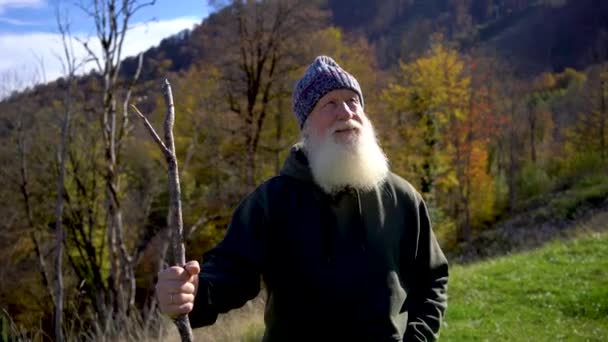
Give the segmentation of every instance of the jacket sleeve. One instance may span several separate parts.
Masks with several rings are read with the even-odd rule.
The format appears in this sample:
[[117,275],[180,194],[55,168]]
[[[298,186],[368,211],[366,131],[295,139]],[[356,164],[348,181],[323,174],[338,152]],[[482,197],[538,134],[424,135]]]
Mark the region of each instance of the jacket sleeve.
[[215,322],[219,314],[242,306],[248,301],[256,297],[260,291],[261,271],[265,256],[265,236],[266,213],[258,195],[254,193],[244,200],[236,209],[223,240],[215,247],[203,255],[203,260],[199,277],[199,286],[195,298],[194,307],[189,316],[190,321],[193,328],[211,325]]
[[433,233],[429,214],[425,203],[418,194],[418,238],[416,242],[415,255],[413,260],[409,265],[409,269],[401,271],[411,274],[409,283],[410,290],[406,304],[408,308],[408,323],[403,341],[435,341],[438,337],[444,314],[447,308],[448,263]]

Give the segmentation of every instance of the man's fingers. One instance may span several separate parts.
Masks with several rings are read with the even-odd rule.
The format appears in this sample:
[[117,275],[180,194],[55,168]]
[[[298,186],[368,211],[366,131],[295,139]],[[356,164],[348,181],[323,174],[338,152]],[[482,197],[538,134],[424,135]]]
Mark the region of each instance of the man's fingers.
[[194,294],[195,292],[195,286],[191,282],[187,282],[182,284],[178,287],[176,292],[179,293],[190,294]]
[[189,303],[193,303],[194,301],[194,296],[193,294],[181,293],[173,293],[168,295],[168,303],[166,303],[170,306],[178,306]]
[[156,292],[159,303],[159,307],[164,314],[175,317],[182,314],[187,314],[192,310],[198,281],[198,275],[200,268],[198,261],[189,261],[184,267],[178,266],[173,266],[159,272]]
[[185,264],[184,267],[178,266],[172,266],[159,272],[158,276],[159,280],[164,279],[181,279],[188,280],[191,276],[200,274],[200,266],[198,261],[193,260]]
[[187,313],[191,311],[193,307],[194,303],[194,294],[174,293],[168,293],[170,294],[161,295],[159,298],[159,304],[162,312],[172,316],[173,315]]
[[158,298],[160,303],[166,308],[170,308],[183,305],[183,304],[194,303],[194,294],[178,293],[168,293],[163,295]]
[[159,272],[158,277],[159,280],[179,280],[181,279],[186,280],[190,277],[190,273],[186,271],[183,267],[177,266],[172,266]]
[[200,273],[200,266],[198,262],[199,261],[194,260],[192,261],[190,261],[184,265],[184,267],[189,274],[192,275],[196,275]]
[[195,286],[192,282],[188,282],[183,280],[165,280],[158,283],[157,286],[157,292],[162,293],[181,293],[194,294],[196,290]]

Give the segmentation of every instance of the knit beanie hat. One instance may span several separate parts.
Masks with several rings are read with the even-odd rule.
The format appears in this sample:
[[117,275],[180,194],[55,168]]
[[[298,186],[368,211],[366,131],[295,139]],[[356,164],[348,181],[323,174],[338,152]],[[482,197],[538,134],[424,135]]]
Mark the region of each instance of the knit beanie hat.
[[357,93],[362,108],[364,104],[362,92],[358,81],[349,73],[340,67],[331,57],[325,56],[318,56],[308,68],[302,78],[296,84],[294,89],[292,103],[294,112],[298,120],[300,130],[304,125],[306,119],[317,103],[322,97],[331,91],[339,89],[350,89]]

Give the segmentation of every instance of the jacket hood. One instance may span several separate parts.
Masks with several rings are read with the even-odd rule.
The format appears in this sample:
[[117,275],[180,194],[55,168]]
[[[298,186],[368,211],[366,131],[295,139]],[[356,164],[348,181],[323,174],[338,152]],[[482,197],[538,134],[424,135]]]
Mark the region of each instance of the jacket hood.
[[315,183],[309,166],[308,159],[305,153],[303,148],[303,144],[300,142],[292,146],[290,153],[285,161],[283,166],[280,172],[280,175],[284,175],[292,177],[302,181],[311,182]]

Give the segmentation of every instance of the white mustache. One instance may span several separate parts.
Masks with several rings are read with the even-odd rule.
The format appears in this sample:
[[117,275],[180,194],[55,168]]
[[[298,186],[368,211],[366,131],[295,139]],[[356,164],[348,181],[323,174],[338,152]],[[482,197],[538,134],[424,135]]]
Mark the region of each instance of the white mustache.
[[342,122],[338,122],[332,126],[331,131],[332,134],[338,131],[342,130],[355,129],[362,130],[362,125],[359,123],[353,120],[348,120],[350,121]]

